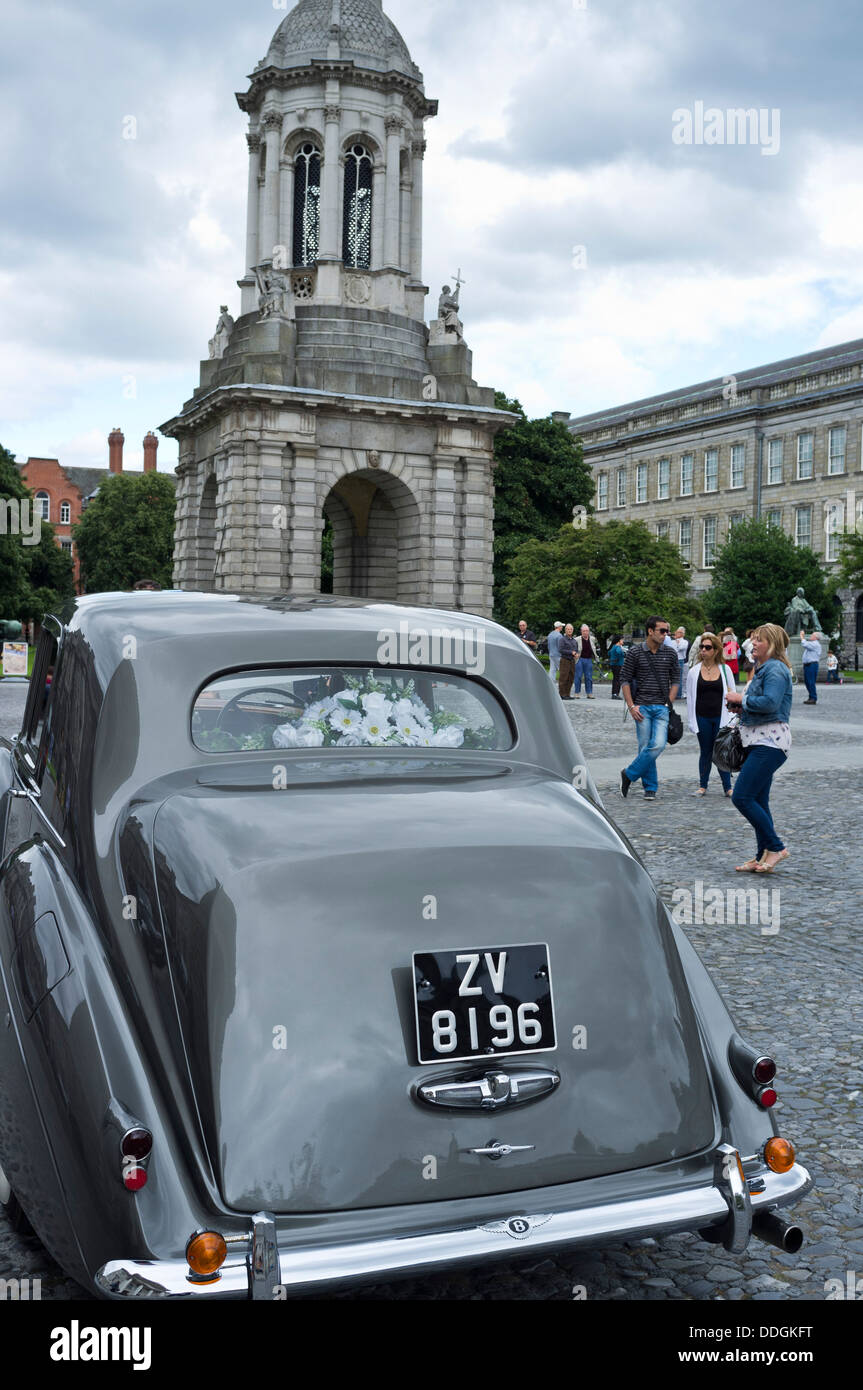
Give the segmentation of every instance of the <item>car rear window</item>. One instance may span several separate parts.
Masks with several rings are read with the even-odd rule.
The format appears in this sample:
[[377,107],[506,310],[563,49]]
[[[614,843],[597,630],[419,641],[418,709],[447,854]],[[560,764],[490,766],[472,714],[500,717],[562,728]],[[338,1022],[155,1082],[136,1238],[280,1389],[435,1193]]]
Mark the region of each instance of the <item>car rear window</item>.
[[449,673],[381,667],[314,666],[235,672],[214,678],[199,693],[193,706],[191,730],[193,742],[202,751],[219,752],[322,748],[413,748],[507,750],[513,747],[513,730],[501,704],[482,683]]

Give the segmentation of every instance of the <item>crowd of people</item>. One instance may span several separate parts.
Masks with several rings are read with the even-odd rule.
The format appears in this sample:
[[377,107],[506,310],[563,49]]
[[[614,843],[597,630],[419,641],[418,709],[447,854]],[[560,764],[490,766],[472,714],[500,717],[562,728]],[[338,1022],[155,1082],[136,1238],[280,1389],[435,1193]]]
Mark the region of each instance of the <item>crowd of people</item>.
[[[723,793],[752,826],[756,841],[755,855],[736,867],[738,872],[767,873],[788,857],[788,850],[774,827],[769,801],[773,777],[786,761],[791,748],[790,720],[793,677],[787,654],[790,638],[784,628],[771,622],[747,631],[741,643],[730,626],[717,633],[709,628],[690,644],[682,626],[672,636],[669,622],[655,615],[646,624],[646,640],[624,649],[621,634],[611,638],[607,659],[612,677],[612,700],[623,700],[636,728],[636,756],[620,773],[620,794],[626,799],[632,786],[640,780],[646,802],[656,801],[658,786],[657,762],[668,742],[670,717],[676,699],[686,701],[687,725],[699,742],[698,786],[693,795],[702,799],[707,793],[719,732],[734,723],[740,764],[733,787],[731,773],[716,767]],[[541,646],[548,650],[550,674],[563,700],[579,699],[583,683],[587,699],[593,699],[594,669],[600,655],[600,645],[587,623],[576,634],[574,624],[557,621],[542,645],[523,619],[517,627],[521,640],[538,655]],[[807,706],[817,704],[816,678],[823,651],[818,632],[800,633]],[[836,658],[828,667],[828,681],[839,668]]]

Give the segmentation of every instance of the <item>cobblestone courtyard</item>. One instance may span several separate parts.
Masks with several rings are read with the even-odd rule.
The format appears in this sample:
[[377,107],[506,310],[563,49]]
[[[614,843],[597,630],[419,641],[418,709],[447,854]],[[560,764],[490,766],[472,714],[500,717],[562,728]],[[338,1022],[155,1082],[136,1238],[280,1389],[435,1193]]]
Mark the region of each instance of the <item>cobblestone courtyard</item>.
[[[819,706],[800,708],[806,691],[796,689],[792,719],[794,749],[775,781],[772,801],[777,828],[790,849],[790,858],[766,884],[781,891],[781,925],[776,935],[763,935],[758,925],[688,927],[692,940],[719,984],[743,1035],[777,1057],[780,1125],[815,1178],[816,1188],[793,1210],[807,1237],[802,1252],[793,1258],[754,1239],[745,1253],[736,1257],[689,1234],[608,1246],[354,1290],[337,1297],[359,1299],[572,1299],[574,1287],[583,1287],[587,1300],[823,1300],[825,1280],[863,1272],[863,987],[861,826],[863,815],[863,685],[819,688]],[[752,852],[755,837],[714,781],[706,798],[696,800],[697,744],[691,734],[661,758],[659,798],[651,805],[635,786],[625,803],[616,791],[619,769],[633,757],[636,742],[632,725],[604,685],[593,702],[582,699],[567,706],[606,807],[636,847],[669,905],[677,887],[740,887],[733,867]],[[42,1298],[85,1299],[90,1296],[66,1279],[35,1240],[15,1235],[0,1220],[0,1274],[42,1278]],[[0,684],[0,733],[14,733],[22,701],[22,687]]]

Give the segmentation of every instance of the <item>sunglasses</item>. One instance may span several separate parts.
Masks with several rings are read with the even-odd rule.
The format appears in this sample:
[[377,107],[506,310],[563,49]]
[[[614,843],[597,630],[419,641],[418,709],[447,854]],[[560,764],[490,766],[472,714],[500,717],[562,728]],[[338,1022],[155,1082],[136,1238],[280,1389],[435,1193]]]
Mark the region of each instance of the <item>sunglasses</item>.
[[666,634],[666,635],[670,633],[670,628],[666,627],[664,628],[660,627],[656,630],[661,634]]

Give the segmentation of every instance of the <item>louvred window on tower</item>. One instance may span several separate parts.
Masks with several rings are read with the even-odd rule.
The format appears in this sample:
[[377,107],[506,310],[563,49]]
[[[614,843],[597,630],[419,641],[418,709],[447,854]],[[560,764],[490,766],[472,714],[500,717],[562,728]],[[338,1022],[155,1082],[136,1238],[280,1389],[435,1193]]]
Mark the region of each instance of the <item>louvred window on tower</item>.
[[293,263],[296,268],[313,265],[317,260],[319,248],[321,158],[319,150],[312,143],[305,143],[295,157],[294,198]]
[[343,259],[345,266],[367,270],[371,264],[372,186],[372,162],[370,154],[362,144],[351,146],[345,157]]

